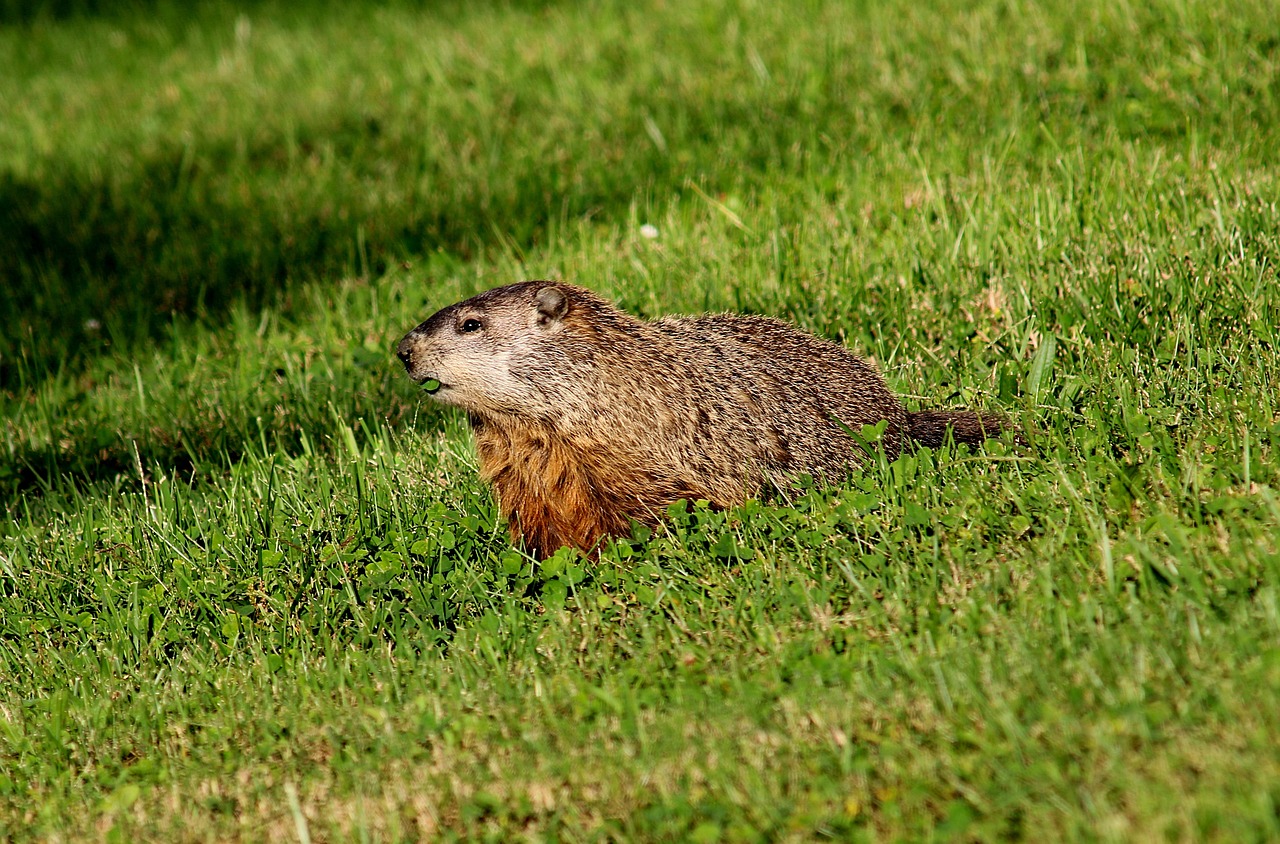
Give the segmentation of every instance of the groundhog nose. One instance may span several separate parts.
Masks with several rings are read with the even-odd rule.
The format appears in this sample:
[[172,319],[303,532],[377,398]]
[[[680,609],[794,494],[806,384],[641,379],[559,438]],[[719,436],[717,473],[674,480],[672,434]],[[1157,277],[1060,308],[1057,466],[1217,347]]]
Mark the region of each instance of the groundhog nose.
[[400,341],[396,351],[396,355],[407,369],[411,366],[412,350],[412,343],[409,337],[407,336]]

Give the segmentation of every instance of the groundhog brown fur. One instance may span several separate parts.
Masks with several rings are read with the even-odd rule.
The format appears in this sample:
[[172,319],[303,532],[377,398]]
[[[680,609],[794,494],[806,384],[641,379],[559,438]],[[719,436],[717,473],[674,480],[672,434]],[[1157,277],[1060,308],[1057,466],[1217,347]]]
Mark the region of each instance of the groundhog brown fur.
[[589,553],[606,538],[630,533],[632,520],[654,528],[678,499],[705,499],[715,508],[729,508],[772,488],[786,490],[798,475],[809,474],[820,482],[834,482],[868,462],[869,452],[849,434],[886,421],[880,445],[890,460],[898,455],[906,437],[933,448],[943,444],[949,430],[955,441],[975,443],[1003,428],[1000,416],[963,412],[907,412],[873,366],[834,343],[813,337],[778,319],[730,314],[638,320],[589,290],[561,282],[530,281],[497,288],[442,309],[407,334],[396,350],[410,377],[440,402],[466,410],[476,441],[482,477],[491,483],[514,540],[541,558],[568,544]]

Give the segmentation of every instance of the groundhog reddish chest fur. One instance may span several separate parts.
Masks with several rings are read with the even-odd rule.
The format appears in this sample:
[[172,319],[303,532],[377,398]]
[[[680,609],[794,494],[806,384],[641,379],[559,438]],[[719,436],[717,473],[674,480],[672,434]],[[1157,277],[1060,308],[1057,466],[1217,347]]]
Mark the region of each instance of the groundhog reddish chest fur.
[[629,533],[631,520],[654,527],[677,499],[706,499],[715,507],[728,508],[806,472],[820,481],[837,481],[869,459],[848,433],[885,420],[882,448],[893,459],[907,438],[937,447],[950,429],[956,440],[973,443],[1001,430],[1001,417],[967,412],[906,412],[875,369],[839,345],[813,337],[775,318],[726,314],[640,320],[586,289],[560,282],[530,281],[497,288],[440,310],[401,339],[396,351],[412,380],[426,386],[436,401],[465,409],[475,436],[482,475],[493,487],[514,539],[541,558],[568,544],[589,553],[605,538]]

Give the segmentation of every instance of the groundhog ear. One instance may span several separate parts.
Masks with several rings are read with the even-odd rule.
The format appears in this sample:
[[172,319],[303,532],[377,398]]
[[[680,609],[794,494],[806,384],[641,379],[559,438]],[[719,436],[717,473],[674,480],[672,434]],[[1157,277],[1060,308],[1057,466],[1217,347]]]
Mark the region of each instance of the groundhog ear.
[[538,314],[538,325],[546,326],[558,320],[564,316],[568,309],[569,304],[567,296],[560,290],[554,287],[548,286],[539,290],[535,298],[535,303]]

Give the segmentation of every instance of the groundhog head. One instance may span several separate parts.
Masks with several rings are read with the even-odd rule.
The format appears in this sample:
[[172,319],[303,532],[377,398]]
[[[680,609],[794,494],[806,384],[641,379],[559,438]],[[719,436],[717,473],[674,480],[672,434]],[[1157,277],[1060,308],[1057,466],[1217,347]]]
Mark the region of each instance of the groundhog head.
[[554,387],[574,365],[571,345],[556,340],[566,329],[567,320],[578,301],[579,288],[550,282],[529,281],[494,289],[442,309],[408,333],[399,343],[396,352],[411,377],[439,401],[476,413],[512,413],[538,416],[538,409],[551,403]]

